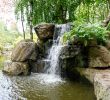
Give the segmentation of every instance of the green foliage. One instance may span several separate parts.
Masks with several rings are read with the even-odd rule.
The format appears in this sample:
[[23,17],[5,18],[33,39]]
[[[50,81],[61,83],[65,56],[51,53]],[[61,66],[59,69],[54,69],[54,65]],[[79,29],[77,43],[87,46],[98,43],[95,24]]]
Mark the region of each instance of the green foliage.
[[2,50],[4,45],[7,43],[9,43],[13,44],[13,43],[15,40],[19,35],[17,31],[8,31],[6,27],[3,23],[3,22],[0,21],[0,50]]
[[31,18],[29,17],[32,17],[32,21],[33,25],[34,25],[40,22],[44,22],[53,23],[51,22],[58,23],[65,23],[68,21],[66,20],[71,21],[75,20],[75,18],[74,13],[79,4],[83,1],[79,0],[18,0],[20,1],[16,1],[16,10],[17,18],[19,14],[20,15],[22,11],[22,14],[27,17],[24,18],[26,19],[28,23]]
[[106,41],[108,37],[107,32],[109,31],[105,30],[107,29],[103,27],[99,24],[92,24],[88,23],[90,24],[85,24],[79,25],[74,27],[73,30],[72,30],[69,32],[64,34],[63,39],[63,41],[64,43],[68,41],[73,41],[75,37],[76,38],[79,38],[77,39],[81,41],[79,42],[81,42],[85,45],[86,45],[90,42],[89,41],[93,40],[97,40],[98,44],[99,43]]
[[107,31],[108,29],[110,32],[110,23],[108,23],[107,27]]
[[87,22],[89,22],[93,23],[104,20],[108,15],[110,7],[110,1],[108,0],[84,0],[77,8],[75,12],[75,16],[77,20],[81,20],[81,19]]
[[108,15],[110,7],[110,0],[56,0],[58,1],[54,0],[16,0],[16,11],[17,17],[22,14],[24,17],[25,15],[24,19],[27,20],[28,24],[32,17],[32,21],[33,25],[34,25],[40,22],[57,23],[65,23],[69,21],[73,22],[73,21],[77,19],[77,20],[81,19],[87,22],[96,22],[104,19]]

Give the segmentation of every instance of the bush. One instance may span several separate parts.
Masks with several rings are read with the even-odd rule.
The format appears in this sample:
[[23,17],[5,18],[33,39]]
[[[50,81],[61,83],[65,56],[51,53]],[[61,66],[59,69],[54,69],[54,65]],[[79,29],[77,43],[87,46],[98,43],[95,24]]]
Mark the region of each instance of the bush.
[[107,35],[108,30],[107,32],[106,28],[103,27],[99,24],[92,24],[88,23],[90,24],[84,24],[76,26],[69,32],[64,34],[63,37],[63,43],[65,43],[69,41],[73,41],[75,37],[79,39],[77,40],[80,40],[84,45],[88,45],[88,44],[91,40],[95,40],[99,43],[101,43],[105,42],[108,38],[108,33]]

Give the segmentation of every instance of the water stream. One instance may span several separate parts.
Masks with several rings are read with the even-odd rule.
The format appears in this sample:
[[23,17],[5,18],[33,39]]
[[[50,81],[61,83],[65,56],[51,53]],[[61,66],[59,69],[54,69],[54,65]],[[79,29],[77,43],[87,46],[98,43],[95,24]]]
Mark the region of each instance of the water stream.
[[59,60],[59,56],[63,46],[61,45],[60,40],[61,36],[66,32],[70,31],[71,27],[71,24],[69,23],[67,24],[56,25],[53,39],[53,44],[51,48],[50,47],[49,52],[46,60],[49,60],[50,62],[49,66],[46,65],[45,68],[47,68],[46,73],[53,75],[60,75]]

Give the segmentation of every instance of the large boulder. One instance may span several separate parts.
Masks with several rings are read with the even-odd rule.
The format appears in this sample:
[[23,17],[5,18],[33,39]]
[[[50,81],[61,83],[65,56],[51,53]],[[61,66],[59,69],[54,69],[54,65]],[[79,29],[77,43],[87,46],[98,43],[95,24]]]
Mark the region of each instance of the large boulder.
[[36,43],[31,40],[23,40],[19,42],[13,50],[12,52],[11,59],[12,61],[17,62],[21,62],[29,60],[34,60],[35,61],[36,60],[38,55],[38,51],[37,48]]
[[84,80],[84,82],[88,81],[92,84],[94,85],[94,90],[96,98],[96,99],[94,97],[94,100],[106,100],[110,100],[110,70],[109,69],[105,69],[105,70],[102,69],[98,70],[100,69],[86,68],[74,68],[72,74],[71,73],[72,79],[78,79],[76,80],[81,79],[79,80]]
[[84,60],[81,52],[82,52],[80,47],[79,46],[71,45],[67,45],[63,47],[62,48],[61,53],[59,59],[60,60],[59,65],[61,69],[62,73],[62,75],[69,74],[70,74],[73,68],[76,67],[80,67],[84,66],[84,61],[82,60]]
[[70,45],[66,45],[62,47],[60,57],[62,59],[72,58],[79,54],[80,52],[80,48],[78,46]]
[[36,28],[34,28],[37,35],[39,39],[43,41],[47,41],[49,39],[53,39],[54,31],[55,25],[54,24],[50,24],[46,23],[47,24],[40,24],[36,26],[34,27]]
[[29,70],[30,70],[29,66],[27,62],[5,62],[3,72],[10,75],[28,75],[29,74]]
[[106,47],[102,46],[93,46],[95,47],[90,47],[89,50],[89,55],[88,53],[89,58],[89,62],[87,63],[89,63],[89,67],[98,67],[102,68],[109,67],[110,65],[110,53],[108,49]]
[[108,40],[107,42],[106,40],[106,45],[105,45],[108,50],[110,50],[110,40]]

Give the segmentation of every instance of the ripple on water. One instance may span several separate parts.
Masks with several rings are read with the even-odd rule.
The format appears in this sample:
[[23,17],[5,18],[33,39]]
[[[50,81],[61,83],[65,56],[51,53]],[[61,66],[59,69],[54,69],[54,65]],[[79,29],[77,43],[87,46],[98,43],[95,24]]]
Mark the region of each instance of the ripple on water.
[[29,76],[18,76],[14,77],[5,75],[0,71],[0,100],[73,100],[74,97],[75,99],[76,100],[94,100],[93,88],[89,87],[76,83],[71,83],[65,80],[65,81],[59,77],[58,76],[43,74],[37,74],[33,73]]
[[57,75],[43,74],[37,74],[37,79],[38,77],[37,81],[38,79],[40,83],[43,84],[47,85],[54,84],[52,85],[64,83],[66,81],[62,80],[62,78],[61,77]]

